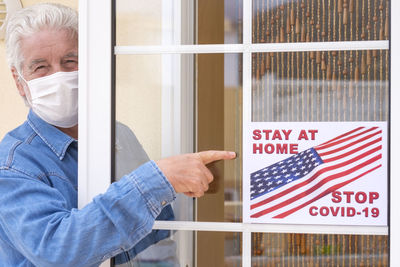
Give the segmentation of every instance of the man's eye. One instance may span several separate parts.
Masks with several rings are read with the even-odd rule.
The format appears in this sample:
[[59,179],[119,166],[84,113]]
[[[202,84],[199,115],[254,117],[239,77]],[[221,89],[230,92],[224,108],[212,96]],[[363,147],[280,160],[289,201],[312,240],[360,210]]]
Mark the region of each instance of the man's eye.
[[43,65],[40,66],[36,67],[35,70],[36,71],[40,70],[46,67]]

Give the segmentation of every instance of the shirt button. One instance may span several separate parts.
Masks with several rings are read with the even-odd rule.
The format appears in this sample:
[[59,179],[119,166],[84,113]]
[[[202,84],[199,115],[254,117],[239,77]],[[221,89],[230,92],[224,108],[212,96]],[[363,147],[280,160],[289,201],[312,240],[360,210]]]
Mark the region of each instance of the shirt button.
[[166,201],[162,201],[161,205],[162,203],[162,206],[164,206],[168,203]]

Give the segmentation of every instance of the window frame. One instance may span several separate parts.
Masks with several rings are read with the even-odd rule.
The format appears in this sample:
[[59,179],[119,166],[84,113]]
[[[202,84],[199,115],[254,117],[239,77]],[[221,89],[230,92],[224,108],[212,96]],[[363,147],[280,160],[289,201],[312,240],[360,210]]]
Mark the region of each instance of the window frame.
[[[115,11],[111,1],[103,0],[87,0],[79,2],[80,37],[79,42],[80,63],[79,70],[79,86],[86,89],[79,91],[79,128],[78,205],[80,209],[97,195],[106,191],[112,180],[113,136],[113,95],[112,91],[114,81],[113,70],[115,55],[134,54],[146,54],[173,55],[211,53],[241,53],[243,57],[243,122],[251,120],[250,108],[246,108],[251,102],[251,64],[252,52],[277,52],[382,49],[390,49],[390,47],[400,47],[400,33],[391,30],[390,41],[369,41],[308,43],[258,44],[252,43],[252,0],[243,0],[243,44],[181,45],[180,38],[176,39],[173,45],[147,46],[114,46],[115,41],[113,27],[114,27]],[[354,234],[370,234],[389,235],[390,244],[389,261],[392,266],[400,265],[400,254],[395,252],[400,250],[400,215],[390,203],[400,203],[400,181],[395,179],[400,176],[399,156],[395,152],[400,149],[400,140],[394,138],[390,140],[390,178],[389,227],[341,226],[303,225],[284,225],[277,224],[265,226],[256,224],[184,221],[175,221],[171,222],[157,221],[152,228],[159,229],[199,231],[242,232],[242,266],[251,266],[251,232]],[[173,128],[167,122],[179,116],[180,133],[195,123],[195,114],[182,122],[181,114],[194,109],[193,103],[172,110],[166,101],[167,117],[163,117],[163,140],[172,140],[174,135]],[[393,75],[400,67],[400,49],[391,49],[390,54],[390,88],[400,87],[400,76]],[[184,145],[176,138],[172,146],[164,147],[163,156],[185,152],[190,152],[195,140],[189,138]],[[400,13],[400,2],[390,0],[391,25],[399,25],[400,19],[396,14]],[[399,90],[390,90],[390,114],[400,114],[400,105],[395,105],[395,99],[400,99]],[[390,136],[400,136],[400,120],[390,115],[389,124]],[[182,99],[181,92],[171,90],[162,97],[171,96],[177,100]],[[181,0],[169,0],[178,7],[176,11],[182,14]],[[195,135],[190,130],[183,133],[186,138]],[[176,78],[179,84],[189,80],[181,80],[184,75]],[[110,266],[109,260],[101,266]],[[189,93],[184,99],[192,97]]]

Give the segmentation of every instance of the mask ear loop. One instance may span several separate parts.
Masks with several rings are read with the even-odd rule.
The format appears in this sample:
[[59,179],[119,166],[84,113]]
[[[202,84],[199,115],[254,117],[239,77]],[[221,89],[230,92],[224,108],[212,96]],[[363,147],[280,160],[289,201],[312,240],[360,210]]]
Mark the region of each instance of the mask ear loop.
[[19,77],[18,78],[19,82],[24,81],[25,84],[22,84],[25,94],[25,96],[22,96],[23,99],[26,106],[30,108],[32,107],[32,103],[30,99],[28,97],[30,94],[28,83],[24,78],[17,68],[15,68]]

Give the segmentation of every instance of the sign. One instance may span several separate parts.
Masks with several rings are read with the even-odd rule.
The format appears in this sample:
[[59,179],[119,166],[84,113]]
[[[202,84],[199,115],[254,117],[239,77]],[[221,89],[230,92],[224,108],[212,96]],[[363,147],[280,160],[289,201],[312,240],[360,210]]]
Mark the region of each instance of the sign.
[[387,122],[282,122],[277,123],[267,122],[251,122],[244,129],[243,140],[243,221],[249,223],[325,224],[342,225],[387,225],[387,183],[388,179],[387,156]]

